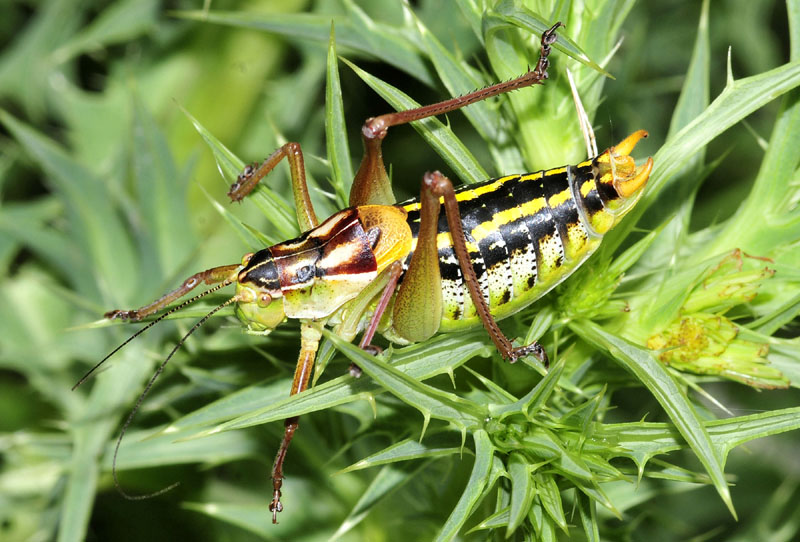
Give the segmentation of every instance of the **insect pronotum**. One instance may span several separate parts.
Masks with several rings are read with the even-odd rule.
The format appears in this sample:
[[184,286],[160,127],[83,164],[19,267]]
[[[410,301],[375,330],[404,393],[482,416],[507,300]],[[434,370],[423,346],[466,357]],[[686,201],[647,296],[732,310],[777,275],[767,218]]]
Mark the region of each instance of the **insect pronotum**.
[[[81,384],[96,368],[128,342],[165,317],[207,294],[233,284],[237,292],[201,320],[181,339],[150,380],[119,434],[114,457],[134,414],[171,357],[189,335],[222,307],[234,305],[237,317],[250,331],[269,332],[290,317],[301,322],[301,346],[290,395],[307,389],[321,335],[314,323],[334,326],[333,331],[350,342],[363,330],[359,347],[373,351],[372,340],[377,332],[396,344],[421,342],[440,332],[451,332],[482,325],[503,357],[510,362],[531,354],[547,365],[546,351],[536,342],[516,348],[495,323],[532,303],[569,275],[599,246],[603,236],[635,205],[652,170],[652,159],[637,167],[630,154],[637,142],[648,134],[640,130],[596,156],[578,164],[532,173],[510,175],[457,189],[441,172],[425,173],[419,199],[397,204],[382,160],[381,144],[390,127],[455,110],[490,97],[546,81],[549,56],[560,22],[542,34],[539,60],[533,69],[518,78],[428,106],[369,118],[362,127],[365,153],[350,192],[349,207],[320,222],[309,197],[301,148],[297,143],[286,143],[261,163],[246,167],[228,193],[232,201],[240,201],[285,157],[289,162],[298,222],[305,233],[294,239],[245,255],[240,263],[217,267],[192,275],[178,288],[140,309],[109,311],[104,317],[140,320],[158,313],[202,283],[214,286],[163,313],[100,361],[76,386]],[[273,496],[270,506],[274,523],[282,510],[281,495],[284,459],[299,422],[297,417],[286,419],[284,435],[272,470]]]

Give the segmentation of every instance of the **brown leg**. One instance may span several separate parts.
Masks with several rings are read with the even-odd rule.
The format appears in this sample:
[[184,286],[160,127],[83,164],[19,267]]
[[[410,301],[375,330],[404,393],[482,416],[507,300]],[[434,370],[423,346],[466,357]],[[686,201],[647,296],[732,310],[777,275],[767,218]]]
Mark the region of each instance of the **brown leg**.
[[457,202],[451,181],[438,171],[425,174],[423,192],[428,190],[437,197],[443,197],[447,221],[453,243],[454,250],[467,287],[480,319],[495,345],[503,357],[513,363],[518,359],[532,353],[547,367],[549,363],[546,353],[541,345],[535,342],[525,346],[515,348],[510,341],[499,328],[480,289],[479,283],[469,257]]
[[[381,319],[394,293],[403,270],[401,262],[396,261],[383,272],[388,274],[384,287],[372,315],[359,344],[359,348],[373,354],[379,354],[382,350],[371,343]],[[348,370],[351,376],[358,378],[362,375],[362,370],[355,363],[351,363]]]
[[487,98],[543,82],[548,77],[547,70],[549,64],[548,57],[551,51],[551,46],[556,40],[556,30],[563,24],[559,22],[542,34],[539,60],[533,70],[513,80],[499,83],[456,98],[417,108],[383,115],[368,119],[362,128],[362,136],[364,143],[365,153],[351,189],[350,198],[350,206],[373,204],[389,205],[395,203],[389,180],[386,173],[382,157],[381,143],[390,127],[450,112]]
[[389,267],[389,277],[366,329],[359,344],[360,349],[369,350],[374,347],[370,344],[374,336],[380,321],[395,291],[399,279],[402,273],[402,265],[398,260]]
[[[382,317],[394,293],[403,268],[401,262],[396,261],[382,271],[375,280],[366,287],[357,297],[350,301],[342,322],[334,327],[334,334],[351,343],[356,336],[364,314],[377,297],[378,301],[360,343],[360,347],[370,352],[375,352],[378,348],[370,344]],[[358,378],[362,371],[354,364],[350,364],[350,374]]]
[[248,165],[238,177],[236,182],[231,187],[228,194],[232,201],[240,201],[253,190],[260,180],[266,176],[285,157],[289,161],[293,193],[298,222],[301,231],[307,231],[317,226],[318,222],[309,194],[306,180],[303,155],[300,145],[290,141],[275,151],[261,164]]
[[[308,321],[302,321],[301,326],[301,348],[291,390],[290,396],[306,390],[314,364],[316,354],[321,336],[320,332]],[[280,501],[283,476],[283,464],[290,444],[298,425],[299,417],[295,416],[285,420],[285,429],[283,439],[277,454],[272,471],[273,489],[273,498],[269,508],[273,515],[273,523],[277,523],[277,514],[283,510],[283,506]]]
[[112,310],[103,315],[109,319],[119,318],[137,321],[149,316],[168,306],[169,304],[185,295],[201,283],[204,283],[209,285],[221,282],[231,277],[232,273],[241,267],[239,264],[216,267],[197,273],[186,279],[180,287],[166,294],[152,303],[135,310]]

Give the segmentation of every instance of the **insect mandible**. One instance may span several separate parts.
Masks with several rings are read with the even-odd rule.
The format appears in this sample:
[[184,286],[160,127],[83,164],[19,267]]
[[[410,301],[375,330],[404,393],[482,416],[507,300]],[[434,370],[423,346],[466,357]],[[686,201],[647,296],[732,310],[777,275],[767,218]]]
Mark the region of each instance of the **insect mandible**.
[[[518,78],[432,105],[369,118],[361,128],[365,152],[350,193],[349,206],[320,223],[310,200],[300,144],[286,143],[260,164],[247,166],[227,193],[233,201],[240,201],[284,158],[288,159],[298,223],[305,233],[294,239],[245,255],[240,263],[212,268],[192,275],[179,287],[140,309],[109,311],[104,317],[138,321],[156,314],[203,283],[214,286],[163,313],[103,359],[79,381],[76,387],[122,346],[165,317],[205,295],[232,284],[237,292],[197,323],[176,346],[154,374],[119,434],[113,464],[125,431],[150,388],[176,350],[190,334],[221,308],[234,305],[236,315],[249,330],[266,334],[290,317],[301,323],[301,346],[290,395],[307,390],[321,336],[318,325],[330,325],[344,339],[351,342],[362,331],[359,347],[373,351],[372,339],[377,332],[398,345],[421,342],[440,332],[451,332],[482,325],[504,359],[511,362],[531,354],[547,366],[548,358],[539,342],[515,347],[495,322],[525,308],[571,274],[599,245],[603,236],[636,204],[653,168],[652,157],[639,167],[629,155],[646,132],[640,130],[596,156],[578,164],[534,173],[510,175],[457,189],[441,172],[425,173],[419,199],[397,204],[384,166],[381,145],[390,127],[453,111],[496,95],[540,83],[547,79],[548,58],[561,22],[542,33],[540,55],[534,68]],[[298,425],[298,416],[285,420],[284,435],[272,469],[273,495],[269,508],[275,524],[280,511],[284,459]]]

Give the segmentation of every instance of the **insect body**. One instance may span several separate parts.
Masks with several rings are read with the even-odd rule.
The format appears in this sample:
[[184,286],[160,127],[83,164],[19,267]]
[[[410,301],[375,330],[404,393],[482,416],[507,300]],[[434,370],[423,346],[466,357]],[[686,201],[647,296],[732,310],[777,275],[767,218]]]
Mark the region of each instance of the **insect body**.
[[[639,131],[597,157],[579,164],[530,174],[511,175],[454,190],[471,266],[491,315],[498,320],[526,307],[571,274],[599,245],[603,235],[633,207],[650,172],[650,162],[638,169],[628,153],[646,133]],[[253,331],[266,331],[275,327],[286,318],[341,321],[342,315],[349,312],[351,302],[396,261],[402,266],[397,282],[402,282],[420,238],[422,204],[417,199],[391,206],[371,205],[352,207],[339,212],[297,238],[246,256],[236,277],[238,318]],[[441,304],[438,331],[454,331],[482,324],[461,270],[445,215],[437,209],[438,219],[434,224]],[[405,333],[404,323],[394,328],[393,310],[387,310],[378,324],[378,332],[394,342],[404,345],[421,339]]]
[[[579,164],[536,173],[506,176],[455,190],[449,180],[438,172],[425,174],[419,199],[396,204],[383,163],[380,144],[389,127],[454,110],[497,94],[543,82],[547,78],[548,56],[559,22],[542,34],[540,58],[534,69],[519,78],[437,104],[369,119],[362,130],[366,151],[350,194],[350,206],[319,223],[309,197],[299,144],[284,144],[260,165],[248,166],[228,192],[233,201],[240,201],[282,158],[289,160],[298,221],[304,233],[297,238],[245,255],[241,263],[209,269],[189,277],[182,286],[141,309],[109,312],[106,317],[138,320],[154,314],[202,283],[217,285],[168,311],[151,324],[209,292],[235,283],[236,294],[211,313],[233,303],[237,316],[250,331],[268,333],[289,317],[301,321],[301,348],[290,394],[306,390],[321,336],[318,325],[331,325],[335,333],[351,342],[362,329],[361,348],[370,349],[375,332],[400,345],[422,341],[439,332],[451,332],[482,324],[504,358],[512,362],[530,353],[546,364],[548,358],[539,343],[514,347],[495,322],[527,306],[565,278],[599,246],[602,236],[636,204],[652,168],[652,158],[638,168],[629,154],[646,132],[640,130],[597,156]],[[285,455],[298,424],[298,417],[286,419],[284,437],[273,467],[273,523],[282,509],[281,492]],[[167,358],[142,394],[141,400],[165,365]]]
[[[638,195],[649,173],[649,167],[638,170],[627,153],[645,133],[640,131],[596,158],[579,164],[530,174],[512,175],[461,188],[455,193],[471,261],[483,294],[494,317],[499,320],[529,305],[571,274],[599,245],[602,237],[635,203],[637,199],[624,196],[619,192]],[[453,247],[446,221],[439,220],[437,242],[443,291],[443,309],[440,331],[453,331],[480,324],[480,319],[466,287]],[[410,203],[403,207],[408,213],[410,226],[416,237],[420,204]]]

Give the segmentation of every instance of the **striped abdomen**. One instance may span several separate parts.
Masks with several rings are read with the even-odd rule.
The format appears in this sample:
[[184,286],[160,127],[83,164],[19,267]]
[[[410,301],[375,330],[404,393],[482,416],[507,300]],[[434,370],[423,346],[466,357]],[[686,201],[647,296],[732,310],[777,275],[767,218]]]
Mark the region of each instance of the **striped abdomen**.
[[[472,263],[483,293],[495,318],[503,318],[529,305],[569,275],[598,247],[602,237],[635,202],[617,194],[613,182],[618,172],[598,162],[608,151],[595,159],[579,164],[536,173],[508,176],[462,187],[456,193]],[[443,208],[439,220],[438,246],[444,304],[441,332],[476,325],[479,321],[454,253]],[[401,205],[408,213],[408,222],[415,239],[419,228],[419,203],[409,202]]]

